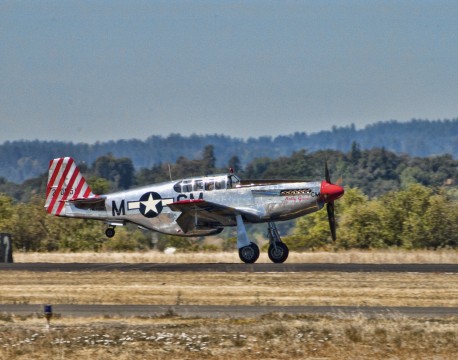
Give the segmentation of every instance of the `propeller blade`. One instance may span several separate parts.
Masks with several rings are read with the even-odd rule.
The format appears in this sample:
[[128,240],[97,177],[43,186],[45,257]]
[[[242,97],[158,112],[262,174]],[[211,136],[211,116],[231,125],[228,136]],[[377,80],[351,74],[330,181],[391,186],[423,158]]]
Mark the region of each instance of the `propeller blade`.
[[332,239],[334,243],[336,240],[336,223],[334,211],[334,201],[327,203],[327,211],[328,217],[331,233]]
[[327,160],[325,160],[325,178],[326,182],[331,183],[330,175],[327,163]]
[[335,213],[334,200],[338,199],[344,194],[344,190],[342,186],[340,186],[342,179],[338,180],[337,184],[331,184],[330,173],[328,167],[327,160],[325,160],[325,181],[322,182],[320,191],[323,201],[326,202],[326,206],[328,217],[331,234],[333,242],[337,241],[336,240],[336,224]]

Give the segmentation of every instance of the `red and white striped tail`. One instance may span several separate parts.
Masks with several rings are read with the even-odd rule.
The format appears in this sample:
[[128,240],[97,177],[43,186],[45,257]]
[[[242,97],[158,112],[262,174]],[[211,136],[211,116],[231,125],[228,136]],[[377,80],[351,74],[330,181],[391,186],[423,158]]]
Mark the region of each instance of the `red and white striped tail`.
[[91,197],[95,196],[84,178],[80,172],[73,159],[69,157],[65,157],[63,158],[57,158],[50,161],[45,207],[48,213],[58,215],[64,215],[65,211],[64,208],[66,200],[72,200]]

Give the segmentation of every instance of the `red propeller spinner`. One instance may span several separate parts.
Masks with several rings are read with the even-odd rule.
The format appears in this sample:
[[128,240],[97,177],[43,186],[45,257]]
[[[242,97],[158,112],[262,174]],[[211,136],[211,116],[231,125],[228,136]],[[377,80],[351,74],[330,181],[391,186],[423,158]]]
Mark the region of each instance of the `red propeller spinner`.
[[342,186],[330,183],[326,181],[322,181],[321,186],[320,194],[322,199],[325,203],[329,203],[334,201],[338,199],[343,196],[344,192],[344,188]]

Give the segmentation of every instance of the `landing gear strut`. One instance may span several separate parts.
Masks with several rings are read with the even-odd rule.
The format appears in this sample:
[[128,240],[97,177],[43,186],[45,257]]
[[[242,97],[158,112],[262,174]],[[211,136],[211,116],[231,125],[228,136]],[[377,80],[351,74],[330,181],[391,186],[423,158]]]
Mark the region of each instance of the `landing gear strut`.
[[289,252],[287,245],[283,243],[281,239],[275,224],[272,222],[268,222],[268,232],[269,240],[270,244],[268,250],[268,255],[270,260],[275,263],[283,263],[288,258]]
[[239,250],[239,256],[241,260],[245,263],[254,263],[258,258],[260,253],[259,248],[255,243],[249,241],[243,221],[242,216],[240,215],[236,215],[237,227],[237,246]]

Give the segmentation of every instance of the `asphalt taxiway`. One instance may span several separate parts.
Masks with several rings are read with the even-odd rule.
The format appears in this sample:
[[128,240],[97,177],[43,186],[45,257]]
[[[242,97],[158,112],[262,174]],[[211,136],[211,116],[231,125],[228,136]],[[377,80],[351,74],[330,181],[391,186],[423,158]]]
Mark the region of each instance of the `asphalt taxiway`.
[[[433,318],[458,317],[458,307],[383,307],[379,306],[371,307],[349,306],[309,306],[235,305],[230,306],[220,305],[104,305],[90,304],[86,305],[68,304],[57,304],[52,306],[54,314],[58,317],[102,317],[106,318],[123,317],[130,317],[153,318],[178,316],[183,317],[230,318],[238,318],[253,317],[277,313],[293,315],[325,315],[344,318],[358,315],[372,317],[394,318],[398,317],[421,318]],[[42,317],[44,306],[35,304],[0,304],[0,313],[13,314],[23,316],[34,315]]]
[[458,264],[361,264],[349,263],[345,264],[325,263],[284,263],[280,264],[268,263],[245,264],[241,263],[131,263],[0,263],[0,271],[16,271],[49,272],[57,271],[64,272],[86,272],[109,271],[118,271],[122,272],[131,271],[154,272],[247,272],[260,273],[283,272],[396,272],[403,273],[407,272],[426,273],[449,273],[453,274],[458,273]]

